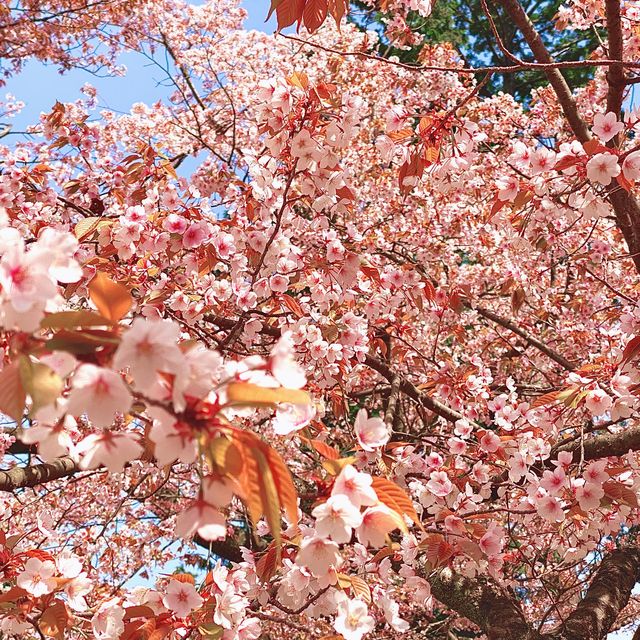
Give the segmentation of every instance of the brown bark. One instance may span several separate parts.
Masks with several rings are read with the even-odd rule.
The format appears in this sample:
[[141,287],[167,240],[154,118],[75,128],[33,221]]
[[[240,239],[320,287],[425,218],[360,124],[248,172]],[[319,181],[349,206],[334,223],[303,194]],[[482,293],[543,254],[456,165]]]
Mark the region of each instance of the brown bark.
[[0,491],[11,492],[21,488],[32,487],[75,474],[80,470],[77,463],[69,457],[61,457],[52,462],[39,464],[23,467],[17,467],[7,471],[0,471]]
[[633,587],[640,578],[640,550],[635,548],[614,550],[604,558],[584,597],[574,611],[565,621],[561,633],[557,636],[558,640],[598,640],[605,637],[609,632],[620,612],[628,603]]

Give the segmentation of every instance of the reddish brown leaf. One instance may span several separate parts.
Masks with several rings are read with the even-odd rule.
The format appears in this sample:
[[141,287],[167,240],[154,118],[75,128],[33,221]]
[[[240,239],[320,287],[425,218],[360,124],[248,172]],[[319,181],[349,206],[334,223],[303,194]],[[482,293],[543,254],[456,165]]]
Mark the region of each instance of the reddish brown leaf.
[[381,502],[401,515],[407,515],[415,523],[419,526],[422,526],[411,499],[405,491],[396,484],[384,478],[378,477],[372,477],[372,486]]

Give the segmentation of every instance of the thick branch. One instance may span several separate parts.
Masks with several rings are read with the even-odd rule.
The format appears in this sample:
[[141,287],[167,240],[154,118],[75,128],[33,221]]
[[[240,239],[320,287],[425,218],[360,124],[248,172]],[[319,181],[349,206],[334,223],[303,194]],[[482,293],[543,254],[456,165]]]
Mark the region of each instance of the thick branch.
[[196,534],[194,537],[194,542],[202,548],[221,558],[235,563],[239,563],[243,561],[243,558],[239,544],[234,538],[229,536],[222,540],[212,541],[208,541]]
[[8,471],[0,471],[0,491],[11,492],[21,488],[32,487],[75,474],[80,470],[77,463],[71,458],[66,456],[49,463],[38,464],[25,467],[17,467]]
[[[621,20],[621,6],[619,0],[606,0],[605,5],[606,20],[608,36],[608,58],[622,61],[623,53],[623,42]],[[622,63],[609,66],[607,77],[608,84],[607,105],[607,111],[612,112],[617,115],[621,112],[622,106],[624,89],[626,84],[624,70]]]
[[528,624],[512,594],[489,579],[483,578],[472,579],[456,574],[448,567],[428,577],[433,595],[439,601],[477,625],[485,632],[490,640],[504,640],[508,638],[522,640],[534,640],[540,637]]
[[640,578],[640,550],[635,548],[616,550],[606,556],[602,562],[584,597],[575,610],[565,621],[561,635],[562,640],[600,640],[608,634],[620,612],[628,603],[633,587]]
[[[399,387],[400,391],[420,404],[424,407],[448,421],[455,422],[463,418],[461,414],[440,402],[421,392],[409,381],[403,378],[399,378]],[[392,384],[397,376],[387,364],[368,354],[365,359],[365,364],[379,373]]]
[[559,364],[566,370],[571,371],[575,370],[575,365],[558,353],[536,338],[532,336],[526,331],[511,321],[501,317],[490,311],[481,307],[474,307],[474,310],[480,315],[511,331],[525,340],[529,344],[548,356],[552,360]]
[[582,447],[579,440],[575,441],[559,446],[556,451],[556,455],[563,451],[571,451],[574,455],[574,461],[579,461],[583,452],[585,461],[599,459],[611,456],[622,456],[627,454],[631,450],[635,451],[640,450],[640,424],[616,433],[604,433],[584,440]]

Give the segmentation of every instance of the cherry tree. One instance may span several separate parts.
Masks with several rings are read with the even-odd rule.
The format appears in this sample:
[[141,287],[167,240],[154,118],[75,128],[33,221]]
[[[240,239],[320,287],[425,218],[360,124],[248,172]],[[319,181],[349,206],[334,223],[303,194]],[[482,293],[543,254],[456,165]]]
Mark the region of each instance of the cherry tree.
[[[0,411],[5,417],[2,434],[0,631],[3,637],[117,640],[180,638],[246,640],[282,635],[302,638],[447,637],[598,639],[635,621],[640,605],[631,591],[640,575],[640,423],[640,309],[637,302],[640,265],[640,112],[629,99],[640,66],[640,6],[635,2],[571,0],[558,9],[556,29],[597,30],[602,43],[588,60],[557,61],[518,0],[494,0],[523,36],[532,54],[525,61],[508,52],[486,1],[482,11],[509,66],[472,69],[450,45],[423,43],[419,63],[378,56],[380,42],[401,46],[420,40],[406,25],[431,11],[430,3],[394,0],[369,6],[385,15],[383,35],[345,20],[350,8],[340,0],[281,0],[272,4],[280,30],[297,23],[298,32],[269,35],[243,29],[244,11],[235,0],[213,0],[199,7],[176,0],[73,1],[2,3],[0,45],[8,77],[33,57],[62,66],[119,72],[118,53],[131,50],[146,58],[171,86],[170,98],[120,114],[100,108],[96,89],[88,84],[76,103],[55,103],[29,130],[29,138],[0,147]],[[485,98],[480,91],[494,75],[542,71],[548,80],[524,106],[502,92]],[[562,74],[568,68],[593,68],[593,81],[571,92]],[[11,97],[2,108],[8,118],[21,106]]]

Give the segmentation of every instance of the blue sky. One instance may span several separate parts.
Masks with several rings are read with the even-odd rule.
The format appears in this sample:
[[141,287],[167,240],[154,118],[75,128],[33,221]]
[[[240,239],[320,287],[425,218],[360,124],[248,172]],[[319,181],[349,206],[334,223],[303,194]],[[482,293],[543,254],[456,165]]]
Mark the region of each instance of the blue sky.
[[[74,69],[61,75],[55,65],[46,65],[37,61],[31,61],[18,76],[10,79],[4,87],[0,88],[0,96],[10,93],[20,100],[26,103],[25,109],[16,117],[11,120],[13,131],[21,131],[27,126],[37,122],[41,112],[50,110],[55,101],[70,102],[84,97],[79,90],[86,82],[97,88],[100,107],[107,108],[117,111],[128,112],[133,104],[137,102],[151,103],[168,95],[168,90],[158,84],[163,78],[161,72],[142,57],[134,53],[121,55],[119,62],[127,67],[127,74],[123,77],[98,77],[80,69]],[[243,0],[242,6],[250,13],[244,27],[272,33],[277,29],[274,17],[265,23],[270,4],[269,0]],[[190,2],[195,5],[204,3],[200,2]]]

